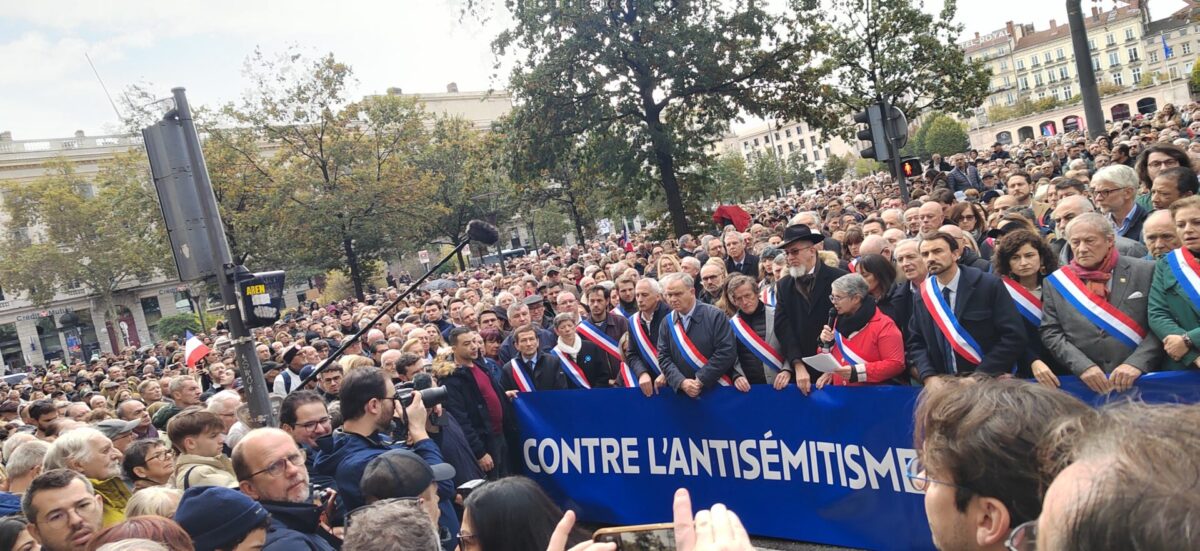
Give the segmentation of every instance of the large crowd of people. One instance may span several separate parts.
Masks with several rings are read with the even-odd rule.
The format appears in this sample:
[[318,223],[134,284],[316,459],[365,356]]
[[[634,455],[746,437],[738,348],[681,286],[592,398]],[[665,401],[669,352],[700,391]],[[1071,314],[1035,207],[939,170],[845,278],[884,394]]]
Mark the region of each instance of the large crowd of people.
[[[266,386],[279,398],[278,427],[254,427],[246,411],[243,375],[228,334],[219,329],[186,344],[181,336],[141,349],[37,367],[15,386],[0,385],[3,428],[0,551],[112,549],[280,550],[379,549],[450,550],[611,549],[588,540],[522,471],[513,404],[525,392],[624,387],[647,396],[674,392],[693,399],[726,385],[744,393],[761,384],[804,400],[830,386],[922,385],[909,477],[923,489],[935,544],[948,549],[1125,549],[1200,547],[1195,501],[1200,407],[1128,405],[1096,411],[1058,389],[1062,376],[1076,376],[1095,393],[1128,392],[1146,372],[1200,368],[1200,136],[1146,119],[1117,124],[1096,140],[1069,133],[933,159],[928,171],[909,182],[912,200],[905,204],[893,179],[880,173],[742,205],[752,220],[701,234],[651,239],[652,233],[604,236],[573,246],[541,246],[526,256],[453,274],[456,289],[414,291],[398,304],[406,273],[361,300],[301,303],[272,326],[253,330]],[[679,549],[748,549],[750,544],[736,516],[720,506],[693,515],[685,491],[674,503]],[[445,396],[427,405],[420,391],[443,387]],[[816,369],[822,353],[831,356],[836,369]]]

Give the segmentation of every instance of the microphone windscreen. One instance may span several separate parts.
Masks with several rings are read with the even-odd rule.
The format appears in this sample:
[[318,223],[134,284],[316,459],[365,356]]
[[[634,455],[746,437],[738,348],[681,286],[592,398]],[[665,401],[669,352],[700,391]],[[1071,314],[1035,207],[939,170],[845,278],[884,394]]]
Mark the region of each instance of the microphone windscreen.
[[497,227],[480,220],[472,220],[468,223],[467,230],[467,235],[473,241],[486,245],[494,245],[499,239],[499,231]]

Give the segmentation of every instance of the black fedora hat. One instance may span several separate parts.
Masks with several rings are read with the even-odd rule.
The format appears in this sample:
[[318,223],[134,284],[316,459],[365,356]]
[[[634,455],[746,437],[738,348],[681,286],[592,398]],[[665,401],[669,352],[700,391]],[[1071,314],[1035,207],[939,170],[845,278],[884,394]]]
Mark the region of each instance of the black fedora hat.
[[816,244],[824,240],[824,236],[820,233],[813,233],[807,225],[801,224],[794,224],[785,228],[782,238],[783,240],[779,248],[784,248],[796,241],[803,240]]

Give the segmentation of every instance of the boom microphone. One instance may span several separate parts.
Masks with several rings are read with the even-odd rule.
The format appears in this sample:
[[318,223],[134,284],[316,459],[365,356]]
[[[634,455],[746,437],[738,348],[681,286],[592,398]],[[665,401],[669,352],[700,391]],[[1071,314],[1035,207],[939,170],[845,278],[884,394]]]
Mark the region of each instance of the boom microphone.
[[473,241],[486,245],[494,245],[499,239],[499,231],[497,227],[481,220],[476,219],[469,222],[467,226],[467,235]]

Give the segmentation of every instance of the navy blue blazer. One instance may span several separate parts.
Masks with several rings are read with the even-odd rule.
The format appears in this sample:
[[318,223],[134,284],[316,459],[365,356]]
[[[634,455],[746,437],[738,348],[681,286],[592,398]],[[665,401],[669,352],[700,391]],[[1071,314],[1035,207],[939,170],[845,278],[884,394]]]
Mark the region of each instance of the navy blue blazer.
[[[532,372],[524,365],[520,367],[533,383],[536,391],[555,390],[563,390],[569,388],[565,373],[561,367],[561,361],[552,353],[539,351],[535,358],[536,363]],[[518,390],[515,379],[512,373],[512,359],[501,366],[501,385],[506,390]],[[519,359],[517,363],[524,363]]]
[[718,308],[698,301],[685,333],[699,351],[709,361],[697,373],[684,360],[681,352],[675,345],[672,337],[670,324],[672,318],[668,317],[660,324],[658,336],[658,359],[669,385],[677,391],[684,380],[695,378],[706,388],[716,386],[721,377],[732,373],[737,357],[735,339],[725,313]]
[[[1023,321],[1002,281],[998,277],[973,268],[958,266],[962,272],[953,309],[960,324],[982,348],[984,360],[976,367],[960,357],[957,362],[958,373],[976,371],[996,375],[1013,372],[1027,345],[1028,337]],[[922,300],[917,295],[906,341],[906,353],[916,368],[920,379],[950,373],[946,356],[946,342]]]

